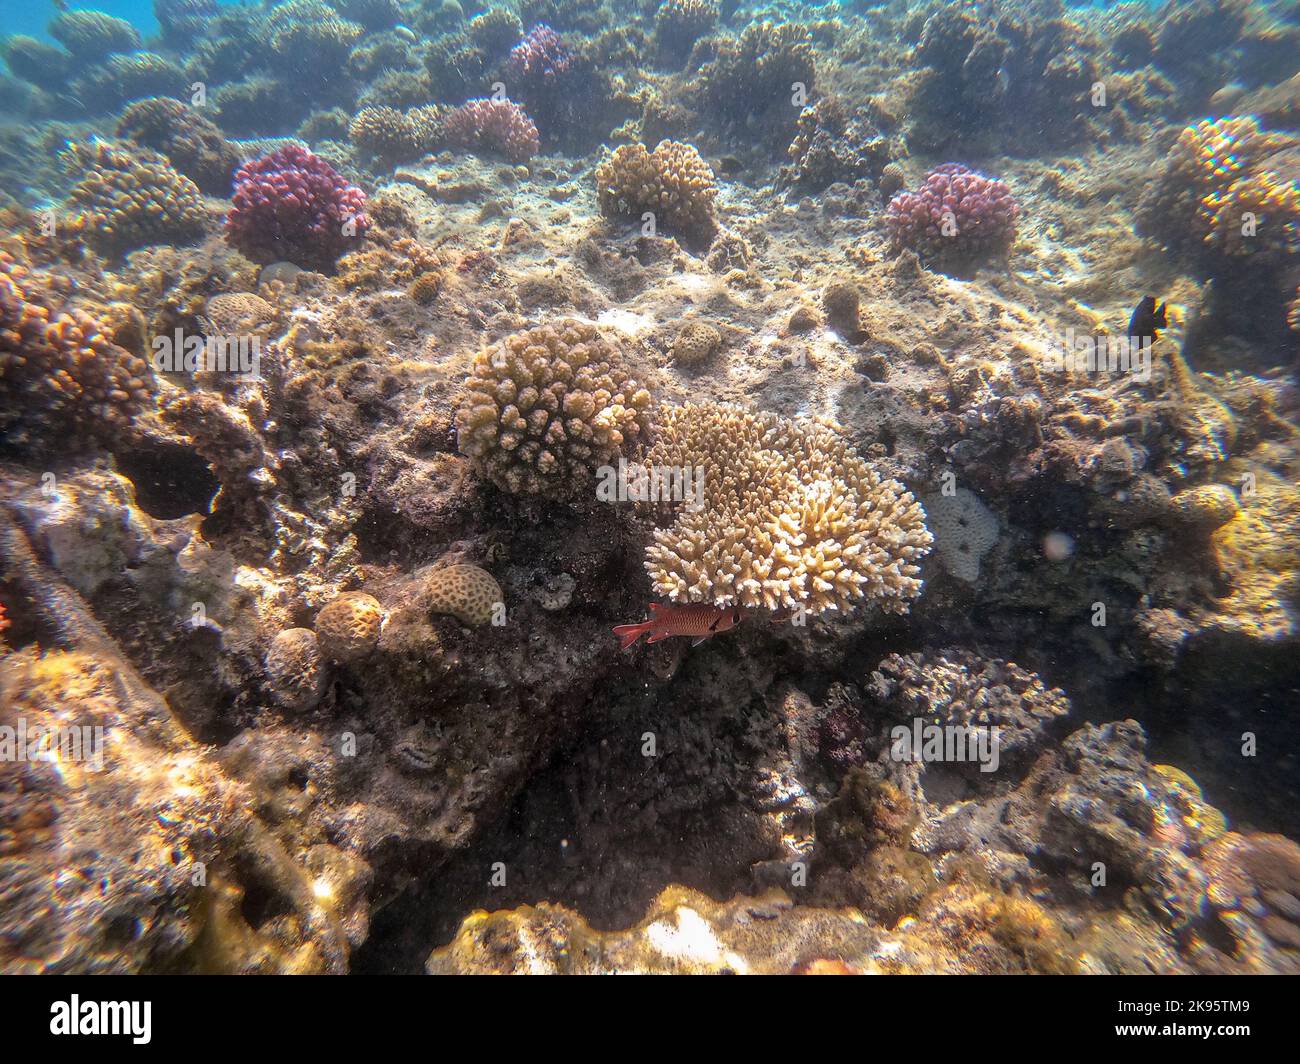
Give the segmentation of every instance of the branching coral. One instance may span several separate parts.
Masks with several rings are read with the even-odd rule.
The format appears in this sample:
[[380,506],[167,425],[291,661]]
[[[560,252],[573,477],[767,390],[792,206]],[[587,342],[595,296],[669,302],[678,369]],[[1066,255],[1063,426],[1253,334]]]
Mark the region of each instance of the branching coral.
[[811,36],[802,25],[764,21],[749,24],[739,38],[722,41],[715,61],[701,69],[701,81],[705,100],[724,119],[735,121],[759,114],[778,103],[791,108],[797,86],[802,86],[804,99],[812,95],[815,78],[815,60]]
[[499,345],[480,351],[466,384],[467,394],[456,420],[460,447],[497,486],[512,493],[566,496],[588,483],[596,469],[630,452],[648,431],[651,395],[627,369],[621,350],[589,323],[565,321],[510,336]]
[[720,11],[716,0],[664,0],[655,14],[655,40],[660,52],[665,58],[680,61],[689,53],[696,40],[714,30],[718,23]]
[[921,187],[915,191],[900,192],[891,199],[885,214],[885,226],[895,250],[909,249],[932,261],[968,261],[1009,247],[1014,239],[1019,208],[1008,187],[1002,181],[978,174],[959,164],[944,164],[929,173]]
[[91,144],[72,143],[62,157],[67,170],[85,175],[69,192],[69,204],[78,214],[78,223],[91,243],[107,253],[115,254],[152,244],[189,242],[202,234],[206,217],[202,196],[194,182],[175,171],[164,156],[146,148],[98,141]]
[[723,404],[668,407],[655,425],[659,434],[647,457],[648,465],[680,470],[689,468],[702,479],[704,506],[682,508],[672,528],[657,530],[645,558],[655,592],[672,600],[775,609],[803,608],[814,614],[871,603],[888,612],[903,613],[921,590],[917,563],[932,545],[920,505],[902,485],[880,476],[835,433],[819,423],[790,421],[771,413],[752,414]]
[[100,323],[82,311],[66,307],[67,286],[47,274],[31,272],[5,252],[0,252],[0,427],[7,445],[22,446],[34,438],[46,438],[55,433],[94,438],[123,432],[148,400],[151,391],[149,371],[145,362],[107,340]]
[[538,152],[539,146],[538,130],[528,115],[518,104],[508,100],[477,99],[471,100],[452,110],[443,117],[437,134],[447,145],[477,152],[496,152],[513,162],[525,162]]
[[151,52],[112,55],[103,64],[92,66],[83,77],[74,82],[73,90],[91,112],[100,113],[112,111],[128,102],[144,98],[162,96],[180,97],[190,83],[183,70],[168,58]]
[[236,175],[233,205],[226,222],[226,240],[255,261],[266,263],[287,260],[305,268],[329,271],[340,254],[360,243],[370,223],[364,213],[366,198],[361,190],[348,184],[326,161],[300,147],[291,145],[243,166]]
[[717,191],[712,170],[692,145],[666,140],[660,142],[651,153],[640,143],[620,146],[596,171],[598,199],[603,214],[614,217],[639,216],[646,212],[652,213],[657,223],[689,239],[706,239],[714,233],[713,206]]

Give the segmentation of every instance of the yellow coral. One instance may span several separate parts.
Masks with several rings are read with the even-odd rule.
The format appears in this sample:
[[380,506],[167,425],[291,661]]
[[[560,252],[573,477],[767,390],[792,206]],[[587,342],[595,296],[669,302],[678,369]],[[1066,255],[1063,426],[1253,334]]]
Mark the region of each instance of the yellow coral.
[[1231,593],[1217,604],[1215,621],[1219,627],[1261,638],[1285,638],[1298,630],[1293,604],[1300,595],[1300,487],[1278,479],[1259,469],[1249,474],[1255,479],[1251,490],[1242,492],[1240,513],[1213,533],[1212,546],[1219,567],[1231,586]]
[[560,496],[572,493],[598,468],[625,453],[642,438],[649,426],[650,393],[625,369],[620,349],[591,324],[570,320],[520,333],[478,353],[466,384],[467,396],[456,418],[460,448],[497,485],[508,492]]
[[850,609],[868,600],[889,612],[904,612],[921,588],[917,563],[932,545],[919,502],[899,483],[881,477],[831,430],[814,423],[791,421],[770,413],[752,414],[723,404],[670,407],[658,423],[659,437],[646,458],[650,465],[690,471],[702,480],[702,508],[683,507],[673,527],[656,531],[645,562],[656,592],[672,600],[775,609],[803,607],[811,613]]
[[377,644],[384,618],[383,608],[375,598],[362,592],[348,592],[337,597],[323,607],[316,618],[316,634],[321,650],[327,658],[344,663],[353,663],[369,655]]
[[491,623],[495,607],[503,600],[501,588],[491,574],[476,565],[456,564],[433,570],[427,577],[427,602],[431,612],[450,614],[472,628]]
[[691,145],[664,139],[652,152],[640,143],[620,146],[596,171],[598,199],[602,213],[608,216],[638,216],[647,212],[654,214],[657,222],[687,238],[706,237],[714,231],[713,204],[717,191],[712,170]]

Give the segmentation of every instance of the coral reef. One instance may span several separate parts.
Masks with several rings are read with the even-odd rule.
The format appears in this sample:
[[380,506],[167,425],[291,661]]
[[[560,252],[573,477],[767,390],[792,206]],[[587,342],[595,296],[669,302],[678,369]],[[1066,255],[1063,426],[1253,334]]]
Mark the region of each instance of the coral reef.
[[645,559],[655,592],[674,601],[802,610],[813,615],[869,603],[887,612],[904,612],[921,589],[917,563],[932,544],[919,505],[899,483],[881,477],[830,430],[817,424],[792,422],[771,414],[753,415],[728,406],[690,405],[664,408],[657,424],[658,435],[646,458],[649,465],[696,472],[703,482],[703,507],[682,509],[670,529],[657,531]]
[[204,194],[229,196],[233,176],[242,161],[239,153],[215,125],[194,109],[176,100],[167,98],[152,98],[134,102],[121,114],[116,131],[118,137],[135,142],[162,153],[178,172],[191,179]]
[[129,53],[138,50],[141,44],[140,35],[129,22],[96,10],[71,10],[61,12],[52,19],[48,27],[50,35],[62,44],[76,61],[83,63],[99,61],[114,53]]
[[236,175],[231,207],[225,226],[226,240],[255,261],[266,263],[288,260],[304,268],[331,270],[337,257],[363,241],[370,222],[364,213],[366,198],[361,190],[348,184],[326,161],[300,147],[290,145],[241,167]]

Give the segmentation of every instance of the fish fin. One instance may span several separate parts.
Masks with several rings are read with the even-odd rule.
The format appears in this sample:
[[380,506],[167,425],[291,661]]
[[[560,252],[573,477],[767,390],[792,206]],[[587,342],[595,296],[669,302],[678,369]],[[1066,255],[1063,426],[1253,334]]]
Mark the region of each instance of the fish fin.
[[705,636],[701,636],[694,639],[691,644],[692,647],[696,647],[706,641],[708,637],[706,634]]
[[620,650],[625,650],[635,644],[640,636],[645,630],[643,625],[638,624],[634,625],[622,625],[612,628],[613,633],[620,638]]
[[647,636],[647,644],[656,643],[671,636],[663,632],[659,632],[651,631]]
[[665,607],[659,603],[651,602],[648,607],[649,610],[652,615],[661,612]]

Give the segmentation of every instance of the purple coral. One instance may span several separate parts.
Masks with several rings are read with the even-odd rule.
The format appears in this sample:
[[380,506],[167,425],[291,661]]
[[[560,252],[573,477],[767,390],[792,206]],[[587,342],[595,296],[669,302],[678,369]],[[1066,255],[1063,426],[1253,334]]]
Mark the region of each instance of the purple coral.
[[359,245],[370,223],[364,212],[365,192],[351,185],[324,160],[298,145],[290,145],[242,166],[236,174],[232,208],[226,219],[226,241],[257,262],[290,261],[304,268],[329,271],[340,254]]
[[441,134],[447,144],[473,151],[496,151],[512,162],[522,163],[536,154],[539,148],[538,130],[525,111],[517,104],[508,100],[478,99],[469,101],[450,112],[442,121]]
[[985,177],[960,164],[950,163],[939,166],[929,173],[919,190],[900,192],[892,198],[886,210],[885,225],[895,250],[910,249],[926,259],[969,259],[1009,247],[1014,239],[1019,208],[1007,185],[999,179]]
[[573,56],[558,33],[544,24],[538,24],[532,28],[523,40],[513,48],[507,61],[506,70],[508,77],[534,91],[549,83],[553,83],[573,67]]

